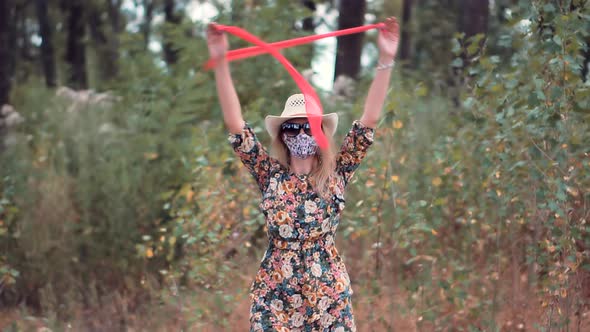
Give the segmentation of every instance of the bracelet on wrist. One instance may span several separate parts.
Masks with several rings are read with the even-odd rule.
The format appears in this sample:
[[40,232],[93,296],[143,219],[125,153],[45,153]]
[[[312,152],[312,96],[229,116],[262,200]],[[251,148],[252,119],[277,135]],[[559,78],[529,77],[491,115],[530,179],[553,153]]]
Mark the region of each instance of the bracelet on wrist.
[[395,64],[395,59],[391,59],[393,60],[389,63],[384,64],[380,62],[379,61],[376,67],[377,70],[382,70],[386,69],[393,68]]

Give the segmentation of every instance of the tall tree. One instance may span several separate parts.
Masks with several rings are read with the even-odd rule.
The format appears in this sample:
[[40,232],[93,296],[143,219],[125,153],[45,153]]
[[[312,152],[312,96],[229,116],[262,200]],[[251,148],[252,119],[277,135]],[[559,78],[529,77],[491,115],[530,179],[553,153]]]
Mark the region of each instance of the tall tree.
[[164,47],[164,57],[167,64],[171,65],[175,64],[178,60],[178,50],[175,49],[173,44],[171,35],[173,35],[171,32],[172,29],[180,24],[182,20],[182,15],[176,11],[175,4],[176,6],[175,0],[164,0],[164,8],[165,20],[167,24],[165,29],[164,40],[165,38]]
[[[350,35],[338,37],[337,42],[337,50],[334,79],[341,75],[345,75],[357,79],[360,72],[363,41],[364,34],[353,34]],[[339,8],[338,29],[344,29],[362,25],[364,22],[364,17],[366,9],[366,0],[341,0]]]
[[[155,0],[143,0],[141,4],[144,13],[143,17],[143,21],[141,24],[141,34],[143,35],[144,47],[147,50],[150,44],[150,40],[152,32],[152,21],[154,17]],[[139,7],[139,4],[136,3],[136,6]]]
[[122,31],[123,24],[122,20],[121,9],[123,2],[123,0],[107,0],[108,11],[112,29],[114,32],[119,33]]
[[121,8],[124,0],[107,0],[107,7],[111,33],[109,38],[107,55],[110,62],[111,63],[109,75],[109,79],[115,79],[119,72],[119,50],[120,42],[119,38],[124,26],[123,17],[121,14]]
[[[458,31],[465,33],[464,40],[466,41],[471,37],[480,34],[487,34],[488,30],[489,12],[489,0],[464,0],[459,8],[459,14],[457,18],[458,22]],[[458,107],[460,104],[460,95],[466,78],[468,74],[464,71],[465,66],[474,58],[474,54],[467,55],[465,47],[459,57],[463,60],[461,65],[453,66],[453,71],[454,77],[449,77],[448,84],[451,89],[450,95],[452,96],[453,103]],[[479,42],[480,48],[484,43],[486,38],[481,38]]]
[[[33,62],[37,60],[36,52],[37,48],[33,45],[31,36],[35,33],[32,23],[30,25],[31,17],[35,14],[28,11],[31,10],[29,1],[7,1],[12,2],[15,10],[14,19],[16,23],[16,31],[15,29],[17,45],[17,57],[15,61],[23,60],[23,62]],[[23,70],[21,73],[17,72],[17,77],[19,73],[25,77],[30,72]]]
[[119,37],[125,25],[121,20],[123,19],[123,15],[121,15],[121,6],[123,6],[123,0],[107,0],[108,7],[109,17],[111,24],[111,36],[109,39],[109,52],[108,50],[109,57],[113,62],[113,78],[119,74]]
[[42,39],[41,46],[41,52],[40,56],[47,87],[55,87],[57,83],[55,54],[52,35],[53,33],[52,24],[48,12],[48,0],[36,0],[36,9],[39,26],[39,33]]
[[[465,0],[461,9],[461,13],[458,17],[459,22],[458,25],[459,30],[465,34],[465,40],[476,35],[481,34],[486,35],[488,31],[489,11],[489,0]],[[460,54],[466,64],[470,61],[466,53]],[[484,43],[486,38],[482,38],[479,42],[480,48]]]
[[590,38],[587,38],[586,43],[586,47],[584,51],[582,53],[584,59],[582,68],[581,75],[583,81],[586,82],[588,78],[588,74],[590,65]]
[[462,2],[462,12],[459,18],[460,20],[459,25],[460,31],[464,32],[467,38],[480,33],[485,33],[487,32],[489,16],[489,0],[466,0]]
[[67,36],[65,60],[69,67],[68,82],[73,88],[84,89],[88,87],[86,67],[86,55],[84,39],[85,35],[85,10],[84,3],[79,1],[68,1],[64,3],[67,16]]
[[[95,2],[94,5],[90,5],[88,15],[89,29],[92,40],[97,53],[97,61],[99,65],[98,75],[99,80],[99,84],[110,81],[116,78],[119,69],[118,64],[119,51],[118,49],[119,43],[118,38],[120,31],[120,14],[121,0],[108,0],[101,2]],[[104,22],[104,14],[105,10],[108,14],[108,22]]]
[[11,86],[11,82],[13,74],[13,65],[14,50],[11,46],[13,45],[14,33],[13,7],[11,5],[9,0],[0,0],[0,107],[5,104],[9,103],[9,97]]
[[413,5],[413,0],[403,0],[402,25],[400,49],[400,60],[409,60],[411,57],[411,31],[410,24],[411,20]]

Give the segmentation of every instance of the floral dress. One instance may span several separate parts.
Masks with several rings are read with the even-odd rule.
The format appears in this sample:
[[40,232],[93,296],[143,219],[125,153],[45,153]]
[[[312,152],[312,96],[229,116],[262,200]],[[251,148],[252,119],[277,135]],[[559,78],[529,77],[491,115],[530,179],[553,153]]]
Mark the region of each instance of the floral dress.
[[275,159],[269,156],[247,123],[241,133],[229,134],[229,140],[235,152],[255,179],[262,194],[262,200],[259,206],[265,216],[269,244],[250,290],[250,331],[334,331],[338,332],[356,331],[351,300],[353,292],[345,265],[335,246],[334,239],[340,215],[345,205],[344,190],[373,141],[374,129],[364,126],[358,119],[353,124],[345,139],[337,156],[335,173],[329,187],[331,192],[330,199],[321,198],[314,190],[307,175],[294,174],[286,169]]

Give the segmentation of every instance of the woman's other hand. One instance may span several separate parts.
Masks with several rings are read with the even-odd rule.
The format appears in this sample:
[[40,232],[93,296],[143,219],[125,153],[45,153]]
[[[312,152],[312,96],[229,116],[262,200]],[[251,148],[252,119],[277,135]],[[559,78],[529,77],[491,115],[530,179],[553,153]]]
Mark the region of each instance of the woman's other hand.
[[209,23],[207,31],[207,42],[210,55],[211,59],[219,59],[225,57],[229,47],[229,45],[226,34],[222,31],[216,28],[217,24],[215,23]]
[[399,25],[395,17],[388,17],[385,22],[385,28],[381,29],[378,38],[377,43],[379,50],[379,56],[381,63],[390,62],[394,59],[397,53],[399,41]]

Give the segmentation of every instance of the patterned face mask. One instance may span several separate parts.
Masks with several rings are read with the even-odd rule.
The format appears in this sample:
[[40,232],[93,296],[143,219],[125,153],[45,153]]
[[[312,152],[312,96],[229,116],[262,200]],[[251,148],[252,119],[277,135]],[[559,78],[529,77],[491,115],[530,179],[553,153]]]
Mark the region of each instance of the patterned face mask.
[[317,143],[313,137],[304,133],[301,133],[296,136],[289,136],[283,133],[283,140],[287,146],[292,156],[302,159],[305,159],[316,154],[318,147]]

